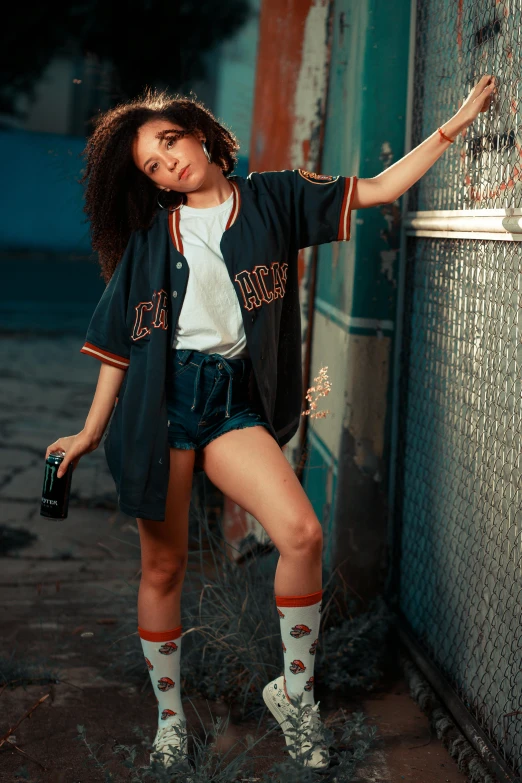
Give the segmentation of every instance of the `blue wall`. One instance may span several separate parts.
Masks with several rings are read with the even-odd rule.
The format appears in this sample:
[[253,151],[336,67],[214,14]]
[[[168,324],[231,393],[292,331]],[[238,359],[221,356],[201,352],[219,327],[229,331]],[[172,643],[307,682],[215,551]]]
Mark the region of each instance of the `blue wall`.
[[19,130],[1,130],[0,135],[0,157],[3,163],[3,203],[0,212],[0,247],[4,249],[91,253],[87,217],[83,212],[82,187],[78,182],[83,164],[80,154],[85,144],[84,139],[47,133],[38,133]]
[[[360,595],[371,596],[381,591],[385,575],[387,528],[388,421],[392,386],[390,370],[392,363],[400,237],[400,205],[396,202],[352,213],[350,241],[322,245],[318,248],[313,323],[310,386],[320,367],[327,366],[332,388],[324,408],[330,412],[326,418],[309,421],[310,460],[302,481],[324,529],[324,564],[332,569],[342,562],[347,577]],[[411,0],[333,0],[332,42],[321,173],[372,178],[404,155]]]
[[[86,215],[83,211],[83,187],[78,182],[84,162],[80,154],[85,145],[85,139],[46,133],[39,133],[20,130],[1,130],[0,135],[0,154],[3,164],[2,186],[3,196],[0,214],[0,249],[5,250],[29,250],[88,254],[92,252]],[[240,155],[235,173],[246,177],[248,167],[248,159]]]

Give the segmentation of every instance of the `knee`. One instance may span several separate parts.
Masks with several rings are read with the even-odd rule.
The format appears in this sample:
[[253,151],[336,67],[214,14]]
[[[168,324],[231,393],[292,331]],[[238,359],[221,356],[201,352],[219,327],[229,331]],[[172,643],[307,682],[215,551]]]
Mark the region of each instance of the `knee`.
[[166,593],[170,592],[180,587],[183,582],[186,570],[187,562],[187,556],[172,556],[166,557],[154,558],[142,563],[142,579],[150,586],[161,592]]
[[281,554],[290,554],[294,555],[297,553],[301,556],[316,556],[322,552],[323,542],[323,534],[321,526],[316,516],[309,518],[296,520],[291,523],[288,528],[288,534],[285,539]]

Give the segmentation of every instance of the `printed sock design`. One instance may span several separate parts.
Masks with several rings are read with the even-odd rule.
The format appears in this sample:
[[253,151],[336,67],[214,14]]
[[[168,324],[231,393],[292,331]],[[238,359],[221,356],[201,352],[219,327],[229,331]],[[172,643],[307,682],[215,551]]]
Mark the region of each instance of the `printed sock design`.
[[151,679],[158,706],[158,725],[163,726],[186,719],[181,702],[180,683],[180,669],[181,639],[182,625],[174,629],[161,632],[147,631],[138,626],[138,630],[146,663]]
[[313,593],[299,596],[275,596],[277,610],[279,614],[284,658],[284,681],[287,695],[290,699],[303,693],[303,704],[314,705],[314,671],[315,655],[318,643],[323,591],[319,590]]

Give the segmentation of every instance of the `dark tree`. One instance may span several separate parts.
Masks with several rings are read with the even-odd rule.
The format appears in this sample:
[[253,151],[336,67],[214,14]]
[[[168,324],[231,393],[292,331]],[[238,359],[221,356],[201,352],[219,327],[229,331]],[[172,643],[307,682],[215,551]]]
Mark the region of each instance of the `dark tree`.
[[3,42],[0,55],[0,113],[15,114],[17,97],[21,95],[32,96],[35,84],[53,57],[67,47],[112,63],[114,79],[109,89],[112,103],[135,96],[146,86],[162,83],[176,90],[189,81],[206,77],[204,54],[231,36],[249,19],[251,12],[248,0],[176,0],[169,2],[162,0],[131,0],[127,2],[112,2],[105,0],[86,0],[82,3],[62,4],[52,0],[45,4],[11,4],[3,28]]

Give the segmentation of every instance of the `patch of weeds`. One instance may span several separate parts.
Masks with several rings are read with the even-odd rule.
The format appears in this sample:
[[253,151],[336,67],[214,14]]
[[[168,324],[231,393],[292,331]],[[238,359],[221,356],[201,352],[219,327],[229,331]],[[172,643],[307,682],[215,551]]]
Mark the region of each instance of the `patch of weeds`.
[[55,664],[43,657],[30,659],[26,654],[15,649],[9,657],[4,656],[0,657],[0,683],[11,688],[35,684],[51,684],[60,682],[60,668],[57,668]]
[[[318,678],[330,691],[351,689],[353,691],[372,691],[382,675],[381,665],[384,656],[389,648],[389,634],[395,622],[395,616],[388,608],[382,597],[379,596],[371,602],[367,611],[340,619],[336,617],[330,626],[322,630],[319,646],[320,651],[316,665]],[[353,610],[358,607],[353,603]]]
[[[248,558],[239,564],[230,557],[230,547],[217,532],[211,530],[203,513],[199,525],[199,547],[188,554],[197,562],[187,569],[182,599],[182,649],[181,692],[211,700],[233,703],[244,719],[264,713],[261,692],[266,683],[283,672],[279,618],[276,610],[273,584],[279,553],[275,550]],[[338,569],[330,574],[323,572],[323,612],[315,665],[316,681],[329,690],[371,690],[382,675],[380,665],[387,651],[387,636],[394,617],[380,596],[366,607],[351,597]],[[117,653],[106,669],[109,676],[115,671],[128,682],[139,681],[142,690],[152,689],[136,628],[137,622],[132,616],[117,628],[112,643]],[[135,607],[138,587],[130,584],[132,591],[121,600],[131,600]],[[120,616],[128,617],[129,612],[122,612]]]
[[[168,770],[156,760],[143,766],[139,764],[139,756],[146,753],[147,763],[153,743],[137,725],[133,730],[139,740],[139,745],[116,745],[112,750],[120,765],[131,771],[131,783],[144,783],[149,780],[158,783],[242,783],[248,781],[264,783],[347,783],[352,780],[357,767],[364,760],[373,744],[377,731],[375,727],[366,727],[363,713],[354,713],[350,718],[343,714],[337,721],[338,739],[333,730],[323,727],[323,737],[330,750],[330,767],[319,772],[302,764],[310,752],[295,759],[288,755],[283,761],[274,763],[262,776],[256,775],[255,764],[262,754],[252,758],[252,750],[273,732],[272,728],[256,739],[249,734],[231,744],[228,735],[230,713],[224,718],[211,716],[212,726],[208,732],[197,710],[202,730],[202,736],[188,728],[188,759],[183,758],[173,746],[172,762]],[[98,756],[101,746],[95,747],[88,743],[84,726],[78,726],[79,738],[86,745],[92,764],[104,774],[104,783],[113,783],[115,779],[105,762],[101,762]],[[290,721],[297,732],[301,717],[300,708],[296,718]],[[288,749],[297,747],[289,744]]]
[[75,739],[82,742],[87,748],[89,760],[92,762],[95,768],[103,773],[104,777],[104,783],[116,783],[116,780],[112,773],[108,770],[106,763],[102,762],[98,759],[98,754],[104,744],[97,745],[99,746],[92,745],[88,742],[85,727],[81,725],[77,725],[78,736]]
[[[185,694],[234,705],[234,719],[239,722],[254,717],[260,723],[267,714],[261,691],[266,683],[283,672],[280,627],[274,596],[274,576],[279,556],[277,550],[259,552],[238,562],[230,557],[230,545],[210,526],[203,512],[198,523],[198,545],[188,553],[192,561],[187,570],[181,605],[182,643],[181,690],[183,702],[192,700]],[[119,744],[113,751],[123,757],[122,764],[132,772],[131,782],[139,783],[151,780],[166,783],[240,783],[248,781],[259,783],[306,783],[316,781],[347,782],[353,779],[355,769],[366,756],[377,732],[376,728],[365,726],[362,713],[348,714],[340,710],[323,724],[331,759],[328,771],[317,771],[290,757],[285,744],[282,751],[286,757],[261,776],[251,771],[252,751],[272,731],[281,732],[276,720],[268,716],[270,731],[256,739],[249,735],[233,744],[226,735],[228,720],[214,719],[211,733],[215,741],[209,745],[207,732],[203,727],[203,739],[189,730],[190,771],[181,763],[167,771],[156,762],[147,767],[139,767],[140,746]],[[355,599],[342,577],[340,567],[331,574],[323,570],[323,594],[321,628],[315,664],[316,680],[326,690],[366,692],[374,688],[382,674],[381,667],[388,649],[388,637],[394,618],[381,597],[367,604]],[[115,654],[108,666],[109,673],[115,672],[127,681],[140,681],[143,690],[152,688],[137,631],[137,623],[132,613],[114,632],[112,646]],[[127,583],[131,590],[124,596],[115,594],[115,598],[136,604],[138,586]],[[133,730],[142,738],[141,746],[147,746],[147,763],[151,745],[139,727]],[[227,748],[226,753],[216,753],[216,748]],[[129,613],[123,610],[119,616],[127,618]]]

